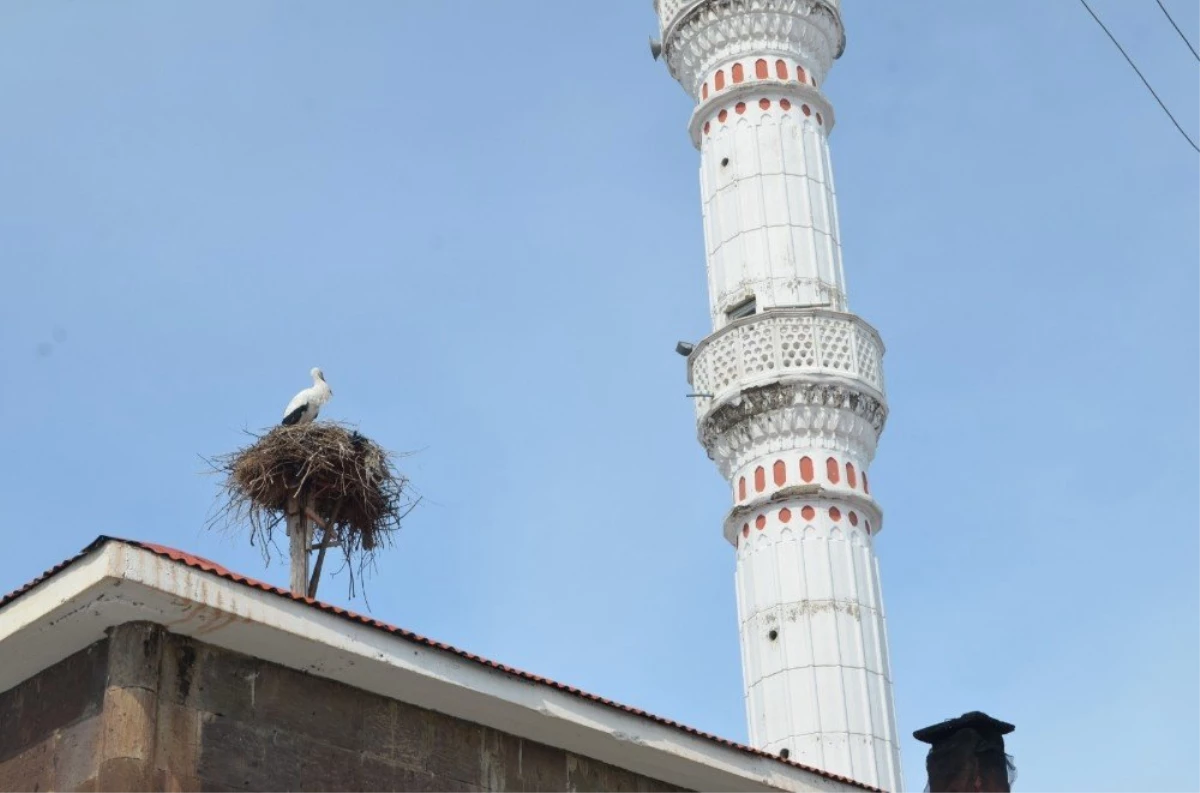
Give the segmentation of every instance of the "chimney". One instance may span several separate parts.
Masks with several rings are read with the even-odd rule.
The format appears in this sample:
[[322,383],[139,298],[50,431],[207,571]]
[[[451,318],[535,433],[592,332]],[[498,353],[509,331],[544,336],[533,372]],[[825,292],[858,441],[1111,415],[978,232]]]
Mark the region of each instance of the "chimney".
[[1014,731],[1014,725],[997,720],[981,712],[975,711],[916,731],[912,734],[917,740],[931,744],[926,760],[929,793],[1006,793],[1010,791],[1009,760],[1006,754],[1003,736]]

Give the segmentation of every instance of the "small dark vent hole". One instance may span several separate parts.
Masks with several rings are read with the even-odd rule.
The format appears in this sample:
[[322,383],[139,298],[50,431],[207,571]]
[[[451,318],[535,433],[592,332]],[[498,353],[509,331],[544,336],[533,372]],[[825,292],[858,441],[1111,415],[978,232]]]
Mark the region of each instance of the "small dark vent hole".
[[726,157],[721,160],[721,166],[723,167],[727,167],[729,163],[729,158]]
[[769,632],[768,636],[771,641],[777,640],[778,636],[778,631],[773,629]]
[[780,757],[783,759],[788,759],[790,755],[790,750],[787,748],[782,748],[780,751]]

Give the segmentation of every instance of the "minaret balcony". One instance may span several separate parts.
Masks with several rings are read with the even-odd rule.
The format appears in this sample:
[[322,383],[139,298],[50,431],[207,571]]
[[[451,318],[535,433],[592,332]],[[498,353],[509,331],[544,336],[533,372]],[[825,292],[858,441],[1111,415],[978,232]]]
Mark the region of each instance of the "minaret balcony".
[[[662,33],[668,31],[688,13],[697,7],[709,2],[711,0],[654,0],[655,11],[660,21],[660,29]],[[825,0],[826,4],[836,10],[840,10],[841,0]]]
[[690,95],[698,98],[701,83],[719,64],[744,55],[788,54],[799,58],[818,80],[822,82],[832,63],[845,49],[845,37],[840,16],[840,0],[656,0],[655,4],[660,26],[662,53],[670,71]]
[[885,398],[882,362],[884,346],[877,331],[856,315],[825,309],[801,308],[775,308],[733,321],[699,343],[688,358],[688,378],[694,393],[698,415],[702,416],[715,407],[739,395],[744,389],[776,382],[840,382],[862,390],[881,401]]

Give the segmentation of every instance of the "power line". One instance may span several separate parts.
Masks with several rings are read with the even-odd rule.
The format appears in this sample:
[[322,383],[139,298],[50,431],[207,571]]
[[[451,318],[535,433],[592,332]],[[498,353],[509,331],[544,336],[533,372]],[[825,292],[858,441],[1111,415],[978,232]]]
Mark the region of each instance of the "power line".
[[1181,38],[1189,48],[1196,59],[1200,62],[1200,54],[1187,38],[1183,32],[1175,22],[1169,12],[1160,0],[1156,0],[1158,5]]
[[1194,150],[1200,153],[1200,148],[1183,129],[1124,49],[1113,35],[1091,8],[1085,0],[1079,0],[1092,17],[1096,21],[1125,58],[1180,133]]

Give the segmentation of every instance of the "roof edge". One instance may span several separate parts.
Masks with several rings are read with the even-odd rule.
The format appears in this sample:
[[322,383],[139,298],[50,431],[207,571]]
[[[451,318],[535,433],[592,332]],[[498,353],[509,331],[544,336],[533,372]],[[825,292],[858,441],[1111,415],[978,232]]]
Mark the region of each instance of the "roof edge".
[[[699,791],[790,791],[794,793],[877,791],[872,787],[764,752],[483,657],[395,626],[243,576],[211,561],[169,547],[102,535],[77,554],[0,600],[0,644],[33,626],[4,626],[16,603],[37,600],[27,612],[41,616],[35,638],[60,656],[43,664],[43,668],[97,640],[109,626],[140,618],[169,626],[170,631],[286,666],[526,737]],[[103,561],[90,576],[68,583],[64,575],[98,552]],[[394,641],[398,638],[415,650],[397,654]],[[218,582],[240,588],[224,593],[211,585]],[[83,613],[78,600],[91,601],[96,607]],[[574,722],[575,731],[562,731],[562,721]],[[640,757],[643,769],[623,760]],[[0,678],[0,690],[17,684]],[[130,615],[134,606],[147,613]],[[171,575],[185,568],[190,575]],[[125,582],[140,584],[134,592]]]

